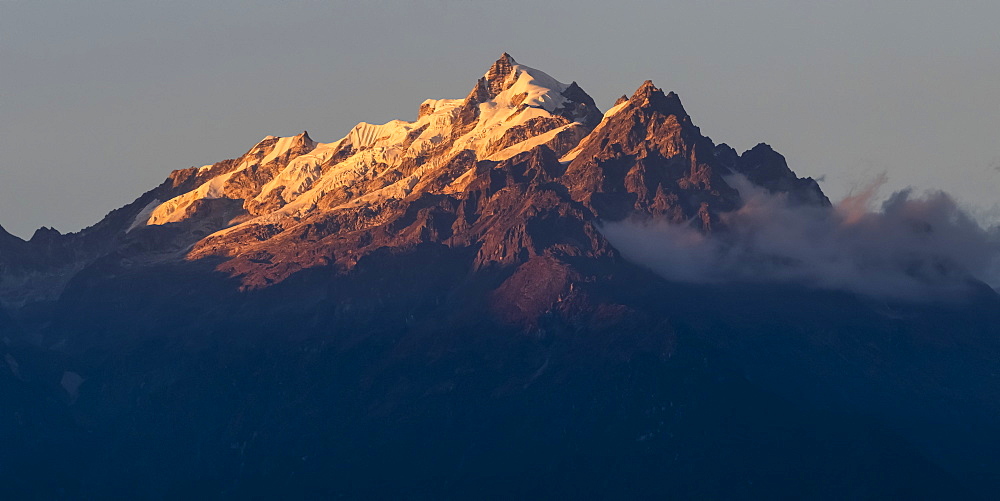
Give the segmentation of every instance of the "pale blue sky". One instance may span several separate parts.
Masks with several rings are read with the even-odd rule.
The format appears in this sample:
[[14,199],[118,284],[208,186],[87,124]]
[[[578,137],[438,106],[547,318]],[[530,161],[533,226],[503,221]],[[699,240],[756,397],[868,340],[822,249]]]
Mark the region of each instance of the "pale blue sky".
[[835,199],[885,170],[890,189],[908,186],[943,189],[986,210],[995,206],[1000,185],[1000,2],[783,2],[606,2],[576,1],[487,3],[466,1],[392,2],[247,1],[67,2],[0,0],[0,225],[25,238],[41,224],[75,232],[157,185],[173,170],[239,156],[266,134],[291,135],[306,130],[319,142],[337,141],[356,123],[415,118],[420,102],[427,98],[460,98],[503,50],[564,82],[577,81],[604,109],[648,79],[678,93],[704,134],[742,150],[765,141],[784,154],[798,174],[825,178],[821,185]]

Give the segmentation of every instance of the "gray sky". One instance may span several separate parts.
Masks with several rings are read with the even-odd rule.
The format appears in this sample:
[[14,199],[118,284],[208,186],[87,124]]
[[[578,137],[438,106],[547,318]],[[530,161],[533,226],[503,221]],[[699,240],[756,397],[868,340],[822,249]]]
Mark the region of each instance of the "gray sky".
[[426,2],[212,1],[65,2],[0,0],[0,225],[24,238],[43,225],[74,232],[159,184],[174,169],[198,166],[241,155],[265,135],[291,135],[306,130],[321,143],[337,140],[359,121],[379,123],[395,118],[412,119],[425,98],[461,98],[502,51],[565,82],[576,80],[604,109],[648,79],[678,93],[702,132],[741,151],[765,141],[784,154],[797,174],[825,178],[821,185],[835,200],[884,171],[890,178],[885,192],[907,186],[944,189],[966,203],[997,212],[1000,167],[1000,2],[834,2],[594,2],[587,0],[540,2],[430,1]]

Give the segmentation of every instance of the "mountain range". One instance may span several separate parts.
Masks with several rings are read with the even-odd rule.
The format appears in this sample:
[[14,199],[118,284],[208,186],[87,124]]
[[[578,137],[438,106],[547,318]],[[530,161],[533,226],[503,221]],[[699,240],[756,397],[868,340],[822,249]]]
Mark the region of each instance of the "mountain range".
[[[163,183],[76,234],[41,228],[26,242],[0,229],[0,329],[4,340],[0,379],[0,478],[14,497],[60,498],[222,496],[389,498],[632,497],[725,498],[985,498],[1000,489],[1000,343],[1000,297],[971,266],[985,258],[950,252],[945,237],[967,230],[961,217],[934,219],[929,205],[905,205],[892,231],[831,203],[814,179],[797,177],[780,154],[764,143],[741,153],[702,134],[676,95],[647,81],[604,113],[577,83],[564,84],[503,54],[463,99],[424,100],[414,120],[358,125],[336,142],[318,143],[305,132],[291,137],[266,136],[238,158],[174,171]],[[815,263],[747,240],[773,236],[746,223],[752,217],[786,227],[801,216],[838,223],[834,235],[805,233],[805,240],[842,242],[851,228],[864,227],[862,254],[833,253],[822,263],[861,262],[864,270],[848,285],[803,272]],[[658,245],[665,232],[675,242],[716,242],[713,252],[739,256],[736,276],[715,261],[688,261],[690,252]],[[878,237],[900,231],[910,239],[902,250],[878,253]],[[684,258],[665,272],[657,255]]]

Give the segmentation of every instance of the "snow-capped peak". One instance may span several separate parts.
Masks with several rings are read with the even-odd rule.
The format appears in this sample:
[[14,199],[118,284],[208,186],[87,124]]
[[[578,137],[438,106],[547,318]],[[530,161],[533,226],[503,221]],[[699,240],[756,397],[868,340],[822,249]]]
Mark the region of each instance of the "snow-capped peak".
[[467,102],[471,104],[497,103],[504,107],[515,108],[521,105],[542,108],[553,114],[567,99],[562,93],[570,86],[558,81],[542,71],[519,64],[508,54],[504,52],[479,81],[467,98]]
[[[502,160],[545,143],[561,155],[572,148],[602,117],[590,97],[574,83],[563,84],[542,71],[519,64],[506,52],[488,70],[465,99],[429,99],[421,103],[416,121],[393,120],[384,124],[359,123],[341,140],[331,143],[315,143],[305,133],[291,137],[267,136],[229,168],[192,190],[160,204],[149,213],[147,224],[161,224],[180,221],[191,217],[195,200],[221,198],[244,200],[244,208],[253,218],[244,218],[240,226],[257,222],[280,224],[287,220],[296,221],[318,209],[335,210],[340,206],[377,202],[405,197],[427,184],[426,180],[438,175],[435,171],[456,156],[471,151],[477,160]],[[443,189],[448,192],[463,189],[459,181]]]

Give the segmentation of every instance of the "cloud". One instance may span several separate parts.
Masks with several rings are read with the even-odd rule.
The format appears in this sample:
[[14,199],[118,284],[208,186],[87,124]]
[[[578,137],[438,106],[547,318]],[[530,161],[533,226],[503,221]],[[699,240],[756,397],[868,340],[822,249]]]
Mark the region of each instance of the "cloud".
[[785,196],[771,194],[739,175],[726,180],[740,191],[745,203],[739,210],[721,215],[725,230],[705,234],[690,225],[678,225],[660,221],[628,221],[604,224],[600,231],[626,257],[671,280],[696,283],[755,282],[786,283],[824,289],[852,291],[870,296],[912,300],[957,297],[969,290],[971,277],[997,287],[1000,283],[1000,230],[983,228],[948,195],[937,191],[916,196],[909,190],[896,192],[875,211],[871,206],[886,176],[881,176],[856,195],[849,196],[831,208],[791,206]]

